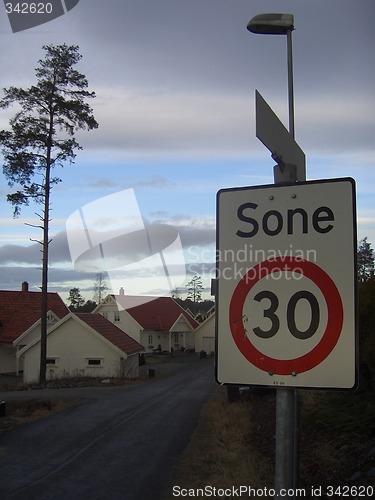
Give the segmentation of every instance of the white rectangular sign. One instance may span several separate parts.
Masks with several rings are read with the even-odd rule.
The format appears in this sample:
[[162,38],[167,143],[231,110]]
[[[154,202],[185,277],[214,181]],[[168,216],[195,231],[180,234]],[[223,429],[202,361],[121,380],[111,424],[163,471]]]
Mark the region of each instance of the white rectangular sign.
[[216,306],[216,377],[219,384],[260,385],[280,387],[353,388],[356,384],[356,239],[355,184],[352,178],[303,182],[291,185],[273,185],[219,190],[217,197],[217,283]]

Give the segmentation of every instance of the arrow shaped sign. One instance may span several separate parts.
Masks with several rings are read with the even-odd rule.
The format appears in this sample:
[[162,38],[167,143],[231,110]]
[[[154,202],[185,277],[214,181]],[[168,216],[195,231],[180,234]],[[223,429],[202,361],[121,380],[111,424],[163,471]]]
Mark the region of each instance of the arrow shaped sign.
[[305,154],[293,138],[292,136],[259,92],[256,89],[256,135],[261,142],[269,149],[273,158],[280,165],[286,164],[295,165],[297,168],[297,181],[302,181],[306,180],[306,175]]

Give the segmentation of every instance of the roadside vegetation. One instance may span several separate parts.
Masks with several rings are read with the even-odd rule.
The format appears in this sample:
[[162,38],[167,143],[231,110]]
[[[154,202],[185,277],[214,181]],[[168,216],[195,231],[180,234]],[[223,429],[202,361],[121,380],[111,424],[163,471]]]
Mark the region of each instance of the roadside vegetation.
[[34,420],[52,415],[59,412],[73,407],[79,404],[78,400],[62,399],[56,400],[32,398],[26,401],[6,401],[6,416],[0,418],[0,434],[4,431],[30,422]]
[[[233,486],[248,485],[258,488],[273,485],[273,469],[272,458],[265,455],[254,438],[259,432],[259,419],[255,418],[253,406],[250,399],[243,397],[237,403],[229,403],[224,388],[218,388],[218,397],[210,401],[203,410],[200,422],[185,452],[173,482],[166,490],[164,500],[172,499],[171,492],[174,484],[187,489],[209,486],[220,488],[229,488]],[[269,418],[273,420],[272,413]]]
[[[247,485],[255,489],[274,488],[275,426],[275,396],[272,390],[258,391],[250,390],[243,393],[238,401],[230,403],[223,387],[218,389],[219,397],[209,402],[204,409],[200,422],[184,454],[175,477],[165,492],[164,500],[171,500],[173,486],[177,485],[188,490],[210,486],[223,489]],[[311,487],[324,486],[360,486],[375,485],[375,402],[374,393],[361,391],[352,393],[300,390],[299,470],[299,486],[311,492]]]

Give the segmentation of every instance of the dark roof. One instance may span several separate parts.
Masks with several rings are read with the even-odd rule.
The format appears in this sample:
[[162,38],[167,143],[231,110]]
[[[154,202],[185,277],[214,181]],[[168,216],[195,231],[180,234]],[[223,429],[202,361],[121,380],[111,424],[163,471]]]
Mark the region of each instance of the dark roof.
[[[41,292],[19,291],[0,291],[0,344],[10,344],[26,331],[31,326],[41,318]],[[57,293],[50,292],[48,295],[48,309],[54,312],[61,320],[70,311]]]
[[102,316],[100,314],[92,313],[74,313],[77,317],[121,350],[128,355],[130,355],[144,351],[144,347],[131,337]]
[[173,325],[181,314],[185,317],[189,324],[194,328],[198,327],[198,322],[188,313],[171,297],[155,297],[155,299],[134,307],[127,309],[127,311],[145,330],[170,331]]

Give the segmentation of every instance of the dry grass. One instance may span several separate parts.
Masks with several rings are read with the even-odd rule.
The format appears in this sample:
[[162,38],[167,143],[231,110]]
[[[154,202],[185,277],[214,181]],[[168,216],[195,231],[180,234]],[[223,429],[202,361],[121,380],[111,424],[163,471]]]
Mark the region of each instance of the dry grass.
[[225,488],[238,487],[242,485],[250,485],[255,488],[272,487],[274,474],[272,462],[257,449],[254,439],[257,429],[252,418],[251,406],[248,400],[232,404],[227,401],[224,391],[219,398],[211,401],[204,408],[200,422],[185,452],[173,483],[165,493],[165,500],[172,498],[172,486],[177,485],[183,488],[203,488],[207,486],[213,486],[217,488]]
[[17,391],[27,391],[37,389],[55,389],[74,388],[114,386],[132,385],[145,381],[141,377],[128,379],[121,377],[117,378],[113,377],[98,377],[69,375],[67,376],[62,376],[47,380],[46,385],[40,385],[37,381],[35,382],[25,383],[21,382],[17,384],[4,384],[0,385],[0,392]]
[[[357,484],[362,485],[373,484],[375,479],[367,474],[375,467],[375,456],[367,452],[375,447],[375,398],[373,392],[356,392],[300,391],[300,411],[301,417],[300,440],[300,477],[304,485],[320,484],[349,485]],[[361,473],[357,480],[353,480],[355,473]]]
[[[250,486],[255,489],[273,488],[274,481],[275,427],[275,395],[269,392],[262,396],[250,393],[238,402],[231,404],[227,401],[225,390],[221,389],[219,398],[211,401],[205,406],[200,422],[184,454],[176,476],[164,495],[163,500],[172,500],[173,484],[183,488],[196,490],[208,486],[225,489],[233,487]],[[342,392],[300,391],[299,472],[299,486],[310,492],[312,486],[373,485],[373,476],[370,471],[375,471],[375,456],[368,451],[374,449],[375,441],[375,402],[374,393],[363,392],[347,393]]]
[[32,400],[20,401],[8,401],[6,404],[6,416],[0,419],[0,433],[5,430],[30,422],[43,417],[49,416],[77,405],[79,403],[75,400],[67,400],[65,399],[52,401],[47,399],[30,399]]

